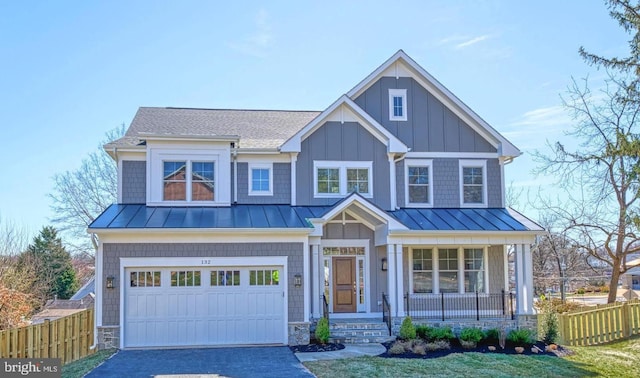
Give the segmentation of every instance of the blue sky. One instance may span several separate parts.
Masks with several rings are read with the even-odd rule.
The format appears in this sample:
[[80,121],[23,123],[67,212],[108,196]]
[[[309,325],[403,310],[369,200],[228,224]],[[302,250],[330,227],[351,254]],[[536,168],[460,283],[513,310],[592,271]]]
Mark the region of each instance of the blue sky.
[[139,106],[309,110],[323,110],[401,48],[526,154],[507,167],[507,183],[526,188],[550,185],[552,178],[534,178],[529,171],[535,166],[528,153],[544,147],[546,139],[556,140],[573,124],[562,108],[559,95],[565,92],[572,76],[579,78],[589,74],[596,79],[604,74],[585,64],[576,52],[581,45],[594,52],[609,55],[626,55],[628,37],[609,16],[604,1],[384,1],[261,2],[171,1],[52,1],[0,1],[0,137],[3,143],[0,153],[5,169],[0,190],[0,218],[37,230],[49,222],[52,175],[77,168],[82,158],[96,150],[105,133],[125,122],[127,127]]

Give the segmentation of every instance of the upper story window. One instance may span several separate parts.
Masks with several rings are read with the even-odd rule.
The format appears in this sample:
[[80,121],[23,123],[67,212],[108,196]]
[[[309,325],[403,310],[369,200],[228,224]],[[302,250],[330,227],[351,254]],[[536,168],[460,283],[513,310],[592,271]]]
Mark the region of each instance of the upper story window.
[[487,183],[486,160],[460,160],[460,190],[461,206],[466,207],[486,207],[487,203]]
[[354,161],[314,161],[314,197],[340,197],[353,192],[357,192],[366,197],[371,197],[373,189],[372,182],[372,162]]
[[273,166],[269,163],[250,163],[248,167],[249,173],[249,195],[273,195]]
[[215,201],[215,173],[214,171],[215,163],[211,161],[163,161],[163,201]]
[[407,121],[407,89],[389,89],[389,119],[393,121]]
[[424,207],[433,206],[432,164],[432,160],[407,159],[405,162],[405,197],[407,206]]

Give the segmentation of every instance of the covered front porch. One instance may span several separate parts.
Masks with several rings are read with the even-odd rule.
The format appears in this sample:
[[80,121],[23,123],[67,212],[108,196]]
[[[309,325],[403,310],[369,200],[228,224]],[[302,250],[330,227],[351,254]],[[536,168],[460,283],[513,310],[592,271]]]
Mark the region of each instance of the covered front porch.
[[[383,211],[356,194],[328,209],[321,217],[310,219],[315,228],[309,239],[311,316],[314,320],[326,315],[334,319],[364,318],[380,319],[384,316],[400,320],[409,314],[417,319],[433,320],[498,318],[513,319],[520,315],[533,315],[533,277],[530,246],[542,228],[517,213],[504,209],[403,209],[392,212]],[[514,274],[510,276],[509,261],[511,253],[515,262]],[[515,289],[511,290],[509,282],[515,278]]]

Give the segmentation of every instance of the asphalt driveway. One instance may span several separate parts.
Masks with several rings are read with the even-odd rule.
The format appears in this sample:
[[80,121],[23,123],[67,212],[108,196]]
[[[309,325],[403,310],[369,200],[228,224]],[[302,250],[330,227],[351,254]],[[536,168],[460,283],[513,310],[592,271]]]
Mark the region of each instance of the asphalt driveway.
[[314,377],[297,359],[288,347],[238,347],[234,348],[169,349],[157,350],[128,350],[120,351],[91,372],[86,377],[92,378],[105,377],[142,377],[146,378],[165,375],[183,375],[192,374],[201,376],[206,375],[237,378],[248,377],[303,377],[307,378]]

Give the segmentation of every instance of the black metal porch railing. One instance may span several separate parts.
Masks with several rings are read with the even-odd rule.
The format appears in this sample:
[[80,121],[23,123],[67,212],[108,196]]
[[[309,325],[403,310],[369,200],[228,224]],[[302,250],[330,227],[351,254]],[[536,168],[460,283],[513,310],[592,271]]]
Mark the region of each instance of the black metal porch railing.
[[482,318],[509,318],[514,319],[514,298],[513,293],[503,291],[500,293],[493,293],[487,294],[478,292],[465,294],[451,293],[429,294],[412,294],[406,293],[405,298],[406,314],[415,319],[438,319],[443,321],[450,319],[472,319],[479,320]]
[[328,322],[329,320],[329,305],[326,297],[324,293],[322,296],[323,302],[323,312],[322,316],[327,319]]
[[392,324],[391,309],[389,303],[388,298],[383,292],[382,294],[382,298],[383,316],[383,320],[387,325],[388,330],[389,332],[389,336],[393,335],[392,334]]

